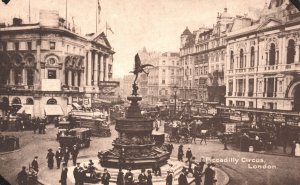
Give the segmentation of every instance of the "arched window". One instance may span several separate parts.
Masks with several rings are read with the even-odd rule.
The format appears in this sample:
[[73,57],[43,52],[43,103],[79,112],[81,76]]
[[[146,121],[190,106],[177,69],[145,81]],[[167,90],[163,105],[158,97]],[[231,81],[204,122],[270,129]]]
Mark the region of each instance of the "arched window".
[[291,64],[295,62],[295,41],[291,39],[291,40],[288,41],[287,54],[287,64]]
[[47,101],[48,106],[49,104],[51,105],[55,104],[53,105],[57,104],[57,100],[53,98],[52,98]]
[[22,83],[22,73],[23,69],[21,68],[15,68],[14,71],[15,85],[21,85]]
[[15,105],[21,105],[22,104],[20,98],[16,97],[12,100],[12,104]]
[[79,70],[78,75],[78,79],[77,77],[78,83],[77,81],[79,87],[81,84],[81,72]]
[[244,54],[243,49],[240,49],[240,68],[243,68],[244,66]]
[[7,82],[9,78],[10,68],[11,68],[10,64],[10,60],[9,56],[5,53],[4,52],[0,52],[0,72],[1,76],[0,80],[0,84],[7,84]]
[[26,104],[29,105],[33,105],[34,103],[33,99],[31,98],[27,98],[26,100]]
[[255,54],[254,47],[251,47],[251,52],[250,56],[251,54],[250,63],[250,67],[254,67],[255,63]]
[[34,85],[34,69],[27,69],[27,85],[31,85],[30,86]]
[[276,53],[275,49],[275,45],[273,42],[270,46],[269,55],[269,65],[275,65],[275,57]]
[[230,69],[233,69],[234,65],[234,52],[232,51],[230,51]]

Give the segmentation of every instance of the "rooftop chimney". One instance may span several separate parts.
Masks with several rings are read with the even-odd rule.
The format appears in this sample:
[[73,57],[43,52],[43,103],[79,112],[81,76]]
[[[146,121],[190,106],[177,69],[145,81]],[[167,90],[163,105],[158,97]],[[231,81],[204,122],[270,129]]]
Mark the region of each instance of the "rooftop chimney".
[[22,25],[22,19],[18,18],[13,18],[13,26],[18,26]]
[[227,12],[227,8],[224,8],[224,12]]

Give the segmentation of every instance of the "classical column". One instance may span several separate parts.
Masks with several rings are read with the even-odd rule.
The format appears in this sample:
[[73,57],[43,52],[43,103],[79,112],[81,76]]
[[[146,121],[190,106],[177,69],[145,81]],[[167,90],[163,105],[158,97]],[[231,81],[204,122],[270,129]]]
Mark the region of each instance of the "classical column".
[[68,84],[69,86],[73,86],[72,83],[72,72],[70,69],[68,72]]
[[236,78],[234,75],[233,80],[233,96],[236,96],[237,94],[236,88],[237,84],[235,83],[237,83]]
[[253,90],[253,96],[257,97],[257,84],[258,86],[257,81],[257,76],[254,76],[254,80],[253,87],[254,85]]
[[76,70],[74,73],[74,86],[77,87],[78,87],[78,72]]
[[104,55],[100,55],[100,81],[104,81],[103,77],[104,79],[104,74],[103,73],[105,72],[103,71],[104,69],[103,65],[104,67],[103,63],[104,59]]
[[14,85],[15,80],[14,77],[14,70],[12,67],[10,70],[10,79],[9,83],[10,85]]
[[94,84],[92,85],[98,86],[98,55],[95,51],[94,64],[94,69],[93,67],[94,71],[94,77],[93,75],[94,79]]
[[295,49],[295,53],[296,52],[294,57],[296,57],[294,59],[295,63],[299,63],[299,45],[296,45]]
[[276,97],[277,89],[277,78],[275,78],[277,77],[273,78],[274,82],[274,88],[273,93],[273,97]]
[[108,71],[109,73],[108,68],[108,64],[109,58],[107,57],[105,57],[105,80],[103,81],[109,81],[108,76]]
[[91,70],[92,66],[92,55],[91,51],[88,52],[88,56],[87,71],[87,86],[91,86],[91,84],[92,78],[91,80],[92,72]]
[[27,85],[27,69],[23,68],[22,71],[22,85]]

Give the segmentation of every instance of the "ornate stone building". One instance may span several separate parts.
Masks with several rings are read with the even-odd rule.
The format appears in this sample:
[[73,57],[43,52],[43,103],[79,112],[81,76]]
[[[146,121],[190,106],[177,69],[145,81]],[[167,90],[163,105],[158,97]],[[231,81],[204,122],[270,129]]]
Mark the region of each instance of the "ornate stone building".
[[300,70],[299,65],[300,60],[299,56],[300,34],[299,30],[300,26],[300,12],[287,0],[271,0],[263,9],[259,20],[253,24],[241,29],[234,30],[227,35],[227,40],[226,77],[226,105],[231,106],[236,106],[250,108],[288,110],[300,111]]
[[114,52],[107,39],[104,33],[91,34],[86,36],[79,35],[74,28],[67,28],[62,18],[60,18],[57,12],[40,12],[40,22],[35,24],[22,24],[22,20],[15,18],[12,25],[1,24],[0,33],[0,72],[1,76],[0,85],[0,111],[4,116],[9,112],[14,113],[23,111],[34,116],[47,116],[66,115],[71,109],[73,103],[77,103],[89,107],[92,103],[92,98],[99,98],[104,87],[118,85],[111,81],[112,76],[113,56]]

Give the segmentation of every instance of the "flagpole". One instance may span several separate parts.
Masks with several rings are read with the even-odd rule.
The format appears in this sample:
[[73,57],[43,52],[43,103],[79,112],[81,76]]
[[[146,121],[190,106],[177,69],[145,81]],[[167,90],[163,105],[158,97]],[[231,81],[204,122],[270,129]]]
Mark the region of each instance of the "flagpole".
[[106,37],[108,37],[107,34],[107,20],[106,23]]
[[31,15],[30,8],[31,10],[30,5],[30,0],[29,1],[29,25],[31,22]]
[[98,0],[96,0],[96,34],[97,32],[98,28],[97,30],[98,24],[98,8],[99,4],[98,6]]
[[65,17],[66,21],[66,26],[68,30],[68,28],[67,15],[67,0],[66,1],[66,13]]

